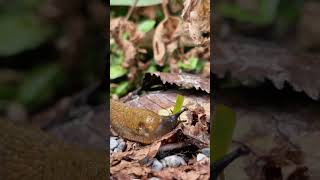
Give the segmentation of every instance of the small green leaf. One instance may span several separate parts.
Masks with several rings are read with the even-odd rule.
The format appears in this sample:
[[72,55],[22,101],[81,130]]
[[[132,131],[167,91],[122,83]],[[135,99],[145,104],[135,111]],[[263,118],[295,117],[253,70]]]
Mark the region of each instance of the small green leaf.
[[176,103],[172,113],[175,114],[180,111],[181,111],[183,104],[184,98],[185,97],[181,95],[177,95],[176,99]]
[[148,67],[147,72],[151,72],[150,73],[158,71],[157,70],[157,69],[155,65],[152,65]]
[[122,35],[122,39],[127,40],[129,39],[129,35],[127,31]]
[[138,28],[139,31],[146,33],[153,29],[156,23],[156,21],[152,20],[144,20],[146,21],[141,21],[143,22],[139,23]]
[[[113,6],[132,6],[135,2],[135,0],[110,0],[110,5]],[[138,7],[145,6],[151,6],[159,4],[163,3],[162,2],[162,0],[138,0],[138,2],[136,6]]]
[[112,65],[110,68],[110,79],[112,80],[123,76],[127,73],[127,69],[123,68],[121,65]]
[[118,87],[115,88],[115,94],[119,95],[120,96],[121,96],[127,93],[129,89],[129,85],[128,81],[123,81],[125,82],[121,82]]
[[236,116],[235,112],[231,109],[223,105],[217,105],[214,117],[213,123],[213,129],[211,132],[210,148],[211,150],[211,157],[213,157],[213,161],[215,161],[223,157],[228,151],[230,145],[232,141],[232,138],[236,122]]
[[183,63],[179,61],[178,64],[179,67],[186,71],[192,71],[196,69],[199,61],[199,59],[195,57],[190,57],[187,62],[188,63]]

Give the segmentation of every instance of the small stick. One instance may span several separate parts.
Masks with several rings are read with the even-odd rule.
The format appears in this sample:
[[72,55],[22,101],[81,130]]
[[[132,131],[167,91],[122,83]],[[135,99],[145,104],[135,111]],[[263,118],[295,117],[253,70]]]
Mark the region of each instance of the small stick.
[[140,0],[135,0],[134,4],[132,5],[127,14],[125,18],[127,21],[129,19],[138,2]]

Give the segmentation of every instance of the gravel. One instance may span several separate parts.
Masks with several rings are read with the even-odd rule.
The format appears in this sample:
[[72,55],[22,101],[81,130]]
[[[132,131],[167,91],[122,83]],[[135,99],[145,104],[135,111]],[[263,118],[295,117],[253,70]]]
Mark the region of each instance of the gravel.
[[205,154],[199,153],[196,158],[197,161],[200,161],[206,158],[207,156]]
[[163,165],[159,160],[155,159],[153,162],[152,166],[152,170],[157,171],[159,171],[163,169]]
[[113,151],[119,144],[119,142],[118,142],[116,137],[110,137],[110,150]]
[[203,148],[201,151],[201,153],[205,155],[210,158],[210,148]]
[[173,156],[168,156],[162,159],[161,162],[164,167],[177,167],[181,165],[186,165],[186,164],[185,160],[181,157],[176,155],[171,155]]

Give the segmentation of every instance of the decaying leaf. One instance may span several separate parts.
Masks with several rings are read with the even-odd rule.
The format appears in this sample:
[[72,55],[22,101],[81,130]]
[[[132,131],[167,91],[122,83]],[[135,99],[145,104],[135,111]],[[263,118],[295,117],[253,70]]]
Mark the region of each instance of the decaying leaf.
[[220,77],[224,77],[226,73],[230,71],[232,78],[240,80],[244,84],[245,84],[253,80],[262,82],[266,79],[271,80],[278,89],[282,89],[287,81],[293,88],[296,92],[304,91],[307,95],[313,99],[319,99],[320,79],[317,77],[320,77],[320,57],[318,56],[303,54],[299,54],[277,46],[263,42],[251,41],[247,39],[237,38],[233,37],[232,40],[223,40],[216,43],[217,49],[217,57],[213,64],[215,69],[212,71]]
[[136,58],[135,60],[138,51],[137,46],[137,45],[144,37],[144,33],[138,31],[136,25],[134,23],[124,19],[125,18],[114,18],[116,19],[111,19],[110,26],[110,32],[116,43],[123,51],[124,53],[125,59],[123,63],[123,67],[127,68],[135,64],[136,62]]
[[195,43],[201,45],[207,45],[210,41],[210,0],[186,0],[184,3],[184,8],[182,13],[182,17],[184,21],[185,30],[188,32]]
[[207,78],[191,74],[185,73],[170,73],[157,72],[153,73],[149,73],[145,74],[144,82],[144,86],[150,87],[150,86],[158,84],[164,84],[168,83],[172,85],[176,85],[184,89],[190,89],[194,88],[197,90],[201,90],[207,93],[210,93],[210,80]]
[[155,60],[158,65],[162,66],[166,63],[166,59],[178,48],[178,43],[180,38],[181,32],[181,20],[177,17],[172,16],[168,16],[156,27],[153,39],[153,51]]

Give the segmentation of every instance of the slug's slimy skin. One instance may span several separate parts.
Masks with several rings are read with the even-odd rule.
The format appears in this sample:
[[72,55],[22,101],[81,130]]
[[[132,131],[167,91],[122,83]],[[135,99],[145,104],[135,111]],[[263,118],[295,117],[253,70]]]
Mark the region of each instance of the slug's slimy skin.
[[188,109],[185,108],[179,112],[173,115],[169,116],[161,116],[154,112],[149,110],[131,107],[128,106],[120,102],[114,100],[110,100],[111,110],[111,125],[114,131],[120,136],[124,138],[132,141],[139,142],[145,144],[150,144],[164,135],[176,128],[179,123],[178,119],[179,115]]

